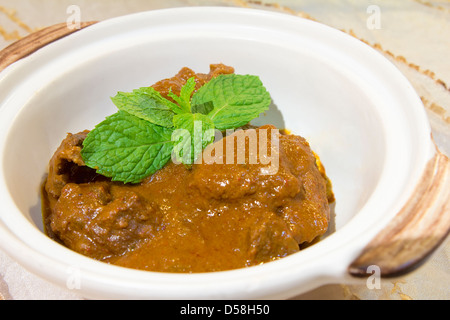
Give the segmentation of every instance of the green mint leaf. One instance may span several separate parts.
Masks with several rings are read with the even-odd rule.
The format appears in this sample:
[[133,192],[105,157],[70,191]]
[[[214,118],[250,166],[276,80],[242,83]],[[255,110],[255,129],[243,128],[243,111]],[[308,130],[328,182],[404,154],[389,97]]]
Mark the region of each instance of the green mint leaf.
[[214,140],[214,125],[211,119],[206,115],[198,113],[186,113],[174,116],[174,125],[175,129],[173,132],[172,138],[174,141],[174,155],[176,161],[186,164],[191,164],[195,162],[204,148]]
[[199,113],[207,115],[208,114],[214,109],[214,106],[212,101],[210,101],[197,105],[192,105],[191,110],[192,113]]
[[246,124],[268,109],[271,102],[270,94],[266,90],[258,76],[248,75],[227,74],[217,76],[200,88],[193,96],[191,102],[192,105],[201,105],[209,102],[213,103],[214,109],[207,114],[213,121],[216,128],[220,130],[230,129],[234,129]]
[[124,92],[118,92],[116,96],[111,98],[111,99],[118,109],[126,112],[155,124],[166,127],[173,127],[173,116],[177,113],[184,112],[176,104],[166,99],[157,91],[151,87],[143,87],[134,90],[130,93]]
[[175,100],[183,111],[187,113],[191,112],[191,95],[194,90],[196,85],[195,79],[196,78],[192,77],[186,81],[185,85],[183,85],[180,91],[180,96],[178,96],[174,93],[171,90],[168,95],[168,96]]
[[110,178],[114,181],[137,183],[163,167],[170,159],[190,165],[197,160],[206,146],[214,141],[214,129],[234,129],[246,124],[268,109],[271,101],[270,96],[257,76],[229,74],[217,76],[194,93],[196,84],[194,76],[181,88],[179,97],[171,91],[168,95],[173,101],[165,98],[152,87],[139,88],[129,93],[119,92],[112,100],[120,111],[108,117],[91,131],[84,140],[81,154],[86,165],[97,170],[101,174]]
[[83,143],[81,154],[86,165],[97,170],[97,172],[105,176],[112,178],[113,181],[121,181],[125,183],[136,183],[160,169],[170,160],[173,145],[171,138],[173,129],[156,125],[132,115],[124,111],[120,111],[108,117],[94,128],[87,136]]

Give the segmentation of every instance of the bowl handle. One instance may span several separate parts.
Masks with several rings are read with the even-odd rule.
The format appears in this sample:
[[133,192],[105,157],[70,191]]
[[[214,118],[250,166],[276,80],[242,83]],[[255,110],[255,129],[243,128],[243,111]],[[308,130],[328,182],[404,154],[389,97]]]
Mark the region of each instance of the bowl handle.
[[396,277],[407,273],[420,266],[445,239],[449,233],[450,229],[450,162],[447,156],[437,150],[436,154],[428,163],[421,180],[412,196],[407,203],[387,226],[364,248],[362,252],[348,267],[349,274],[358,277],[368,277],[369,266],[378,266],[382,277]]
[[50,26],[35,32],[34,32],[15,42],[0,51],[0,71],[1,71],[11,64],[18,60],[25,57],[46,45],[52,42],[77,31],[97,22],[95,20],[91,22],[80,22],[80,29],[76,28],[72,29],[67,27],[67,23],[62,23]]

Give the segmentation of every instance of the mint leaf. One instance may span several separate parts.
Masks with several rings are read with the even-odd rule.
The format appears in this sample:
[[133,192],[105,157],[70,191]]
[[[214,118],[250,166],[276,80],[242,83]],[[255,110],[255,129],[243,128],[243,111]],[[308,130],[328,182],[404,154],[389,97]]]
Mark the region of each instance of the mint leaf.
[[192,105],[191,110],[192,113],[199,113],[207,115],[208,114],[214,109],[214,106],[212,101],[209,101],[204,103],[196,105]]
[[112,178],[113,181],[118,181],[136,183],[160,169],[169,161],[173,147],[171,139],[172,129],[156,125],[132,115],[124,111],[120,111],[108,117],[94,128],[87,136],[83,143],[81,154],[86,165],[97,170],[97,172],[105,176]]
[[183,112],[187,113],[191,112],[191,105],[190,101],[191,99],[191,95],[194,90],[196,85],[195,78],[191,76],[182,87],[180,91],[180,96],[178,96],[174,93],[171,90],[168,94],[169,97],[176,101]]
[[234,129],[246,124],[268,109],[271,102],[270,94],[267,91],[260,80],[258,76],[248,75],[227,74],[217,76],[200,88],[192,97],[191,105],[201,105],[212,101],[214,109],[207,114],[212,119],[215,126],[218,130]]
[[134,90],[130,93],[124,92],[118,92],[116,96],[111,98],[111,99],[118,109],[126,112],[155,124],[166,127],[173,127],[173,116],[177,113],[184,112],[176,104],[166,99],[157,91],[151,87],[143,87]]
[[174,116],[174,125],[175,129],[172,136],[175,144],[173,149],[176,161],[186,164],[193,164],[204,148],[214,140],[214,125],[211,119],[206,115],[198,113],[185,113]]

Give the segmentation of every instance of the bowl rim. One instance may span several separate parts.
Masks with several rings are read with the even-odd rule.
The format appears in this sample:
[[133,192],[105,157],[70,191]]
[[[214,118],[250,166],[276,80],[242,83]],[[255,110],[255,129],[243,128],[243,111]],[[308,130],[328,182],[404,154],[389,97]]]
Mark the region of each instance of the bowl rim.
[[[376,224],[356,232],[345,234],[346,230],[361,222],[354,218],[338,232],[314,245],[315,250],[307,249],[302,251],[302,258],[293,255],[260,266],[219,272],[195,274],[178,274],[153,272],[128,269],[99,262],[73,252],[53,242],[44,239],[51,246],[52,254],[82,263],[83,284],[81,292],[85,295],[94,297],[109,294],[113,296],[146,298],[151,297],[174,298],[172,290],[175,289],[177,298],[189,296],[200,298],[222,297],[245,298],[266,296],[269,291],[279,297],[288,297],[292,292],[298,293],[325,283],[344,274],[349,261],[354,258],[366,243],[392,219],[391,215],[379,220]],[[386,59],[370,47],[340,31],[316,22],[281,13],[255,9],[223,7],[185,7],[147,11],[110,19],[98,23],[53,43],[45,49],[15,63],[0,73],[0,82],[20,70],[35,66],[45,52],[57,51],[58,47],[75,37],[79,38],[99,31],[117,28],[128,23],[133,23],[157,16],[173,16],[182,17],[188,15],[221,15],[221,19],[238,16],[266,22],[271,18],[269,25],[273,25],[275,21],[286,25],[298,24],[336,36],[358,50],[366,51],[396,78],[392,80],[401,83],[414,105],[414,115],[421,124],[420,131],[428,133],[429,141],[425,141],[419,150],[427,150],[419,159],[415,159],[418,163],[415,176],[417,181],[428,159],[434,154],[428,122],[420,100],[406,78]],[[22,264],[27,266],[32,272],[46,278],[53,274],[60,286],[66,285],[68,264],[61,258],[56,260],[39,251],[32,249],[12,232],[6,222],[0,219],[0,243],[5,251]],[[0,158],[0,200],[7,201],[9,210],[18,211],[14,203],[7,199],[8,190],[3,184],[3,158]],[[312,281],[305,281],[300,273],[292,270],[298,262],[302,263],[302,270],[309,270]],[[397,210],[404,204],[415,185],[408,189],[404,190],[402,199],[398,204]],[[117,293],[110,292],[110,278],[114,278],[114,287],[119,289]],[[341,264],[331,269],[328,264],[333,259]],[[3,136],[0,140],[0,152],[6,142]],[[24,232],[36,232],[30,224]],[[300,292],[297,283],[301,279],[304,286]],[[286,279],[285,274],[293,275],[297,280]],[[356,237],[361,240],[358,244],[352,243]],[[4,106],[0,114],[7,115]],[[7,118],[11,119],[15,116],[10,113]],[[30,260],[35,261],[33,265],[28,264]],[[7,133],[9,128],[0,130]],[[20,218],[16,222],[24,223]],[[196,294],[192,294],[194,285]]]

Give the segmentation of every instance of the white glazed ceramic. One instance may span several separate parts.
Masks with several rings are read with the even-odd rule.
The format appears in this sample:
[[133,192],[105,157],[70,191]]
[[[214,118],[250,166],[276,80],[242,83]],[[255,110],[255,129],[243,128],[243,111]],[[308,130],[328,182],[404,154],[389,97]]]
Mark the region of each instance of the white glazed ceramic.
[[[287,298],[327,283],[348,281],[347,268],[364,247],[395,215],[407,201],[419,180],[427,162],[435,152],[426,115],[420,100],[411,86],[398,70],[374,50],[348,35],[318,23],[282,14],[248,9],[199,7],[173,9],[139,13],[98,23],[55,42],[8,67],[0,75],[0,246],[28,270],[65,288],[75,273],[79,281],[77,292],[88,298],[207,299]],[[319,243],[291,256],[259,266],[230,271],[200,274],[175,274],[138,271],[109,265],[87,258],[69,250],[46,237],[43,233],[39,193],[49,159],[67,133],[89,129],[116,110],[109,98],[117,92],[150,85],[158,80],[172,76],[182,67],[187,66],[198,72],[208,72],[210,63],[221,63],[235,67],[236,73],[259,75],[279,111],[271,111],[256,122],[273,122],[309,139],[312,147],[321,158],[332,181],[336,198],[335,231]]]

